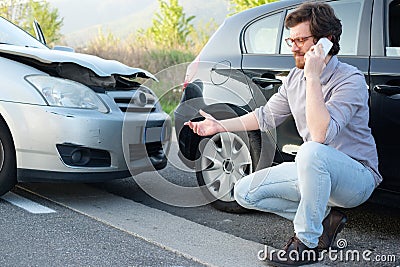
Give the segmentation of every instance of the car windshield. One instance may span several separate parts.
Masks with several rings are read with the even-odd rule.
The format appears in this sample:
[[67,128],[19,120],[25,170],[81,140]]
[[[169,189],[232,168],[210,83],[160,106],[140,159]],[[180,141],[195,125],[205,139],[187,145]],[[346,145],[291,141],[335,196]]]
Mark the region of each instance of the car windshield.
[[20,28],[5,19],[1,17],[0,18],[0,44],[5,44],[21,46],[41,48],[48,49],[48,47],[44,45],[29,34]]

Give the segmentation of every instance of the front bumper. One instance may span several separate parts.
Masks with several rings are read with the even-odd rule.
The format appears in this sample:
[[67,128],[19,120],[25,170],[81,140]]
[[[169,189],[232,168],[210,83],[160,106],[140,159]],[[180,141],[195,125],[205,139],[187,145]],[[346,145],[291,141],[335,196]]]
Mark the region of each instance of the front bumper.
[[[83,181],[87,182],[107,180],[128,177],[144,171],[151,171],[164,168],[167,162],[164,151],[168,151],[171,135],[171,121],[169,116],[163,112],[141,113],[125,113],[113,109],[108,115],[97,111],[30,105],[17,103],[3,102],[0,111],[10,129],[16,149],[18,177],[19,181],[55,180],[62,181]],[[75,155],[66,160],[69,152],[75,149],[86,151],[90,158],[93,154],[100,155],[101,160],[81,160]],[[60,151],[60,147],[64,148],[64,155]]]

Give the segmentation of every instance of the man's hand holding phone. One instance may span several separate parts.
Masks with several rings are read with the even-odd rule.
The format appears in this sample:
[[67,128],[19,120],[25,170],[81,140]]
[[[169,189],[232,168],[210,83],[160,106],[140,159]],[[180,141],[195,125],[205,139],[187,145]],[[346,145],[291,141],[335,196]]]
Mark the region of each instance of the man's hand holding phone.
[[324,37],[318,40],[317,45],[322,44],[322,47],[324,51],[324,57],[326,57],[331,49],[333,45],[333,44],[328,38]]
[[305,55],[305,59],[304,74],[307,79],[315,78],[319,79],[322,72],[326,65],[325,61],[328,54],[333,44],[330,40],[325,37],[319,40]]

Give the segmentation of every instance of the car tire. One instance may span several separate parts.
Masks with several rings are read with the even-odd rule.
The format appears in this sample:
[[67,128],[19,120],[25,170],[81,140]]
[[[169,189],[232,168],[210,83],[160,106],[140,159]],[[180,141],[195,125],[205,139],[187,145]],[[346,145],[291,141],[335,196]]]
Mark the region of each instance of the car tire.
[[219,133],[211,137],[204,138],[200,141],[196,163],[196,175],[198,183],[201,188],[204,195],[210,202],[213,207],[219,210],[234,213],[242,213],[248,211],[236,202],[233,195],[233,191],[235,183],[242,178],[255,170],[260,157],[261,145],[260,131],[234,133],[228,132]]
[[3,121],[0,121],[0,196],[8,192],[15,186],[17,182],[16,167],[16,155],[14,146],[12,138],[7,126]]

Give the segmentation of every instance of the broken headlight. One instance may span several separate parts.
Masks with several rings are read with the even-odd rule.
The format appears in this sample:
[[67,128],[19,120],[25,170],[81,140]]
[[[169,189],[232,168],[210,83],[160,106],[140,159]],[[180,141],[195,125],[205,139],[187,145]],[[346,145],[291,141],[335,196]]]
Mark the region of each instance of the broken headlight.
[[97,95],[94,91],[82,84],[73,81],[44,75],[34,75],[26,77],[26,80],[36,88],[50,106],[54,106],[85,109],[98,110],[99,112],[106,113],[109,111],[107,107]]

